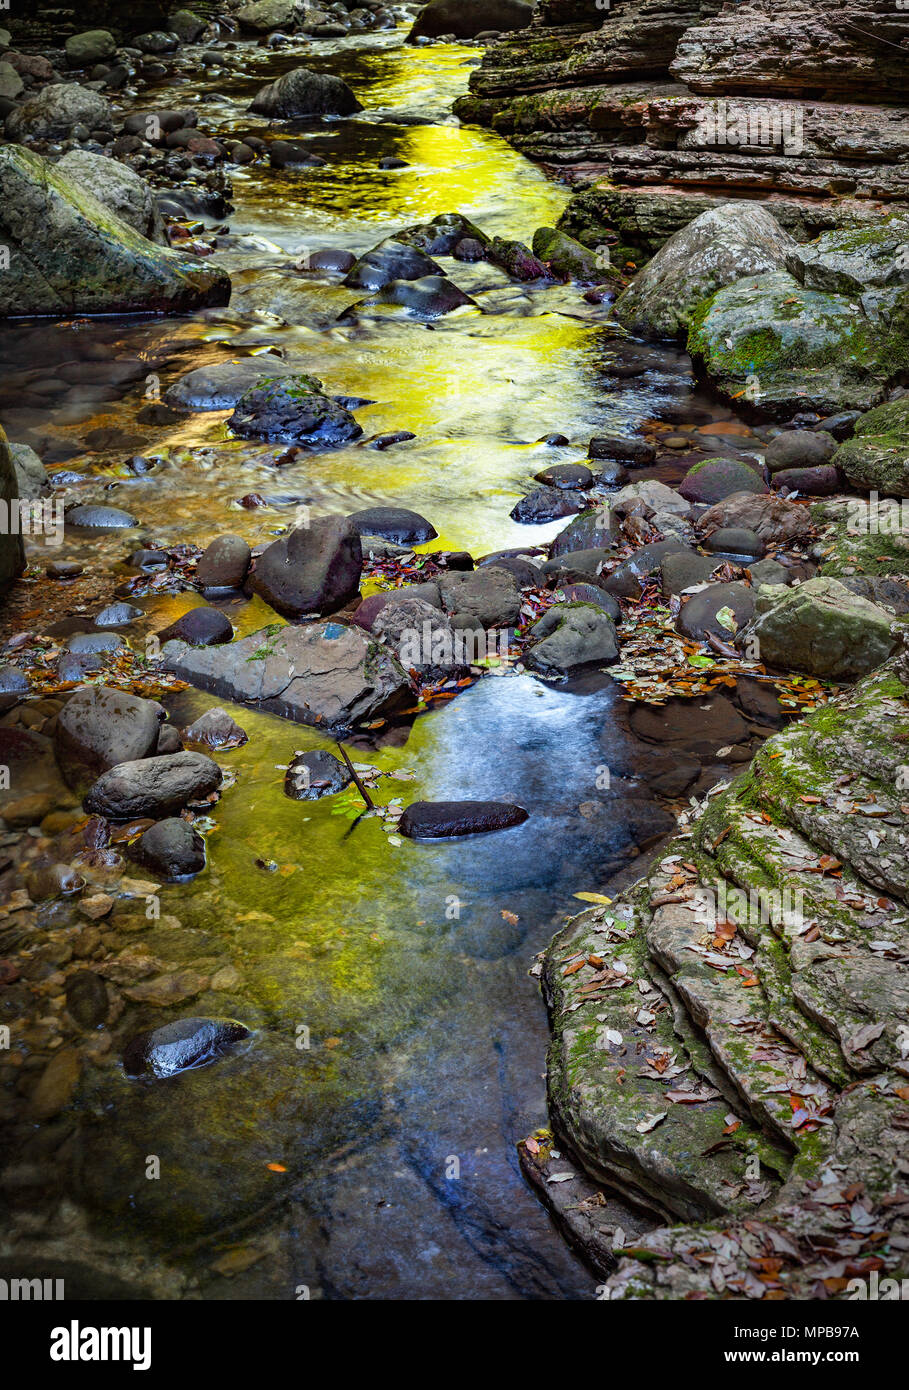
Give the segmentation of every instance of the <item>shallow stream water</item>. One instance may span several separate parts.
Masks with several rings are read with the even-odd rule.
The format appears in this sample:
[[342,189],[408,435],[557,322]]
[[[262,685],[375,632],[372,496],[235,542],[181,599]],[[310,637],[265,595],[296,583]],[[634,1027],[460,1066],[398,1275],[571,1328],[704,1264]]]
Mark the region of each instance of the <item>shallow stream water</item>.
[[[161,1297],[341,1298],[591,1298],[597,1281],[570,1253],[519,1173],[514,1143],[546,1121],[544,1073],[548,1026],[530,965],[583,891],[597,890],[621,861],[628,840],[609,812],[590,821],[577,808],[593,799],[619,689],[605,678],[552,687],[522,673],[486,678],[393,738],[354,741],[357,757],[414,780],[382,782],[382,799],[513,797],[532,811],[525,825],[496,835],[435,844],[391,843],[376,819],[354,824],[324,802],[299,804],[282,795],[283,771],[294,750],[333,746],[313,730],[228,705],[250,736],[246,746],[217,756],[236,778],[215,809],[208,868],[194,883],[161,890],[162,921],[142,941],[172,962],[229,954],[241,977],[236,990],[202,995],[180,1012],[237,1016],[256,1029],[251,1044],[214,1065],[151,1088],[126,1081],[113,1057],[83,1101],[73,1160],[74,1194],[92,1220],[60,1236],[57,1249]],[[696,407],[687,361],[667,349],[633,380],[609,378],[614,353],[628,350],[574,287],[525,288],[492,267],[441,263],[482,305],[428,325],[389,315],[338,323],[338,314],[359,295],[292,266],[305,253],[326,245],[362,252],[396,229],[457,209],[489,231],[529,241],[535,227],[556,222],[568,195],[492,133],[459,126],[448,114],[477,57],[470,47],[404,48],[402,32],[306,45],[305,63],[343,75],[366,107],[358,117],[302,128],[327,166],[279,173],[261,162],[235,171],[231,234],[248,239],[221,256],[235,278],[232,306],[180,320],[23,325],[3,367],[0,415],[11,438],[35,442],[52,461],[143,520],[133,539],[68,539],[54,557],[118,564],[141,537],[204,544],[225,530],[263,544],[307,504],[318,514],[386,502],[414,508],[434,522],[442,547],[480,553],[548,540],[560,526],[522,527],[507,516],[533,474],[548,463],[583,459],[591,434],[632,430],[670,402]],[[269,347],[301,353],[330,390],[374,401],[356,412],[365,436],[355,446],[276,465],[285,448],[232,440],[222,411],[155,431],[134,423],[148,396],[194,366]],[[270,132],[244,109],[258,86],[304,60],[294,47],[277,53],[249,46],[241,74],[168,84],[142,105],[196,106],[209,133]],[[258,1259],[228,1280],[209,1271],[216,1256],[251,1244]],[[258,602],[228,608],[237,631],[250,632],[274,616]],[[187,690],[170,711],[177,724],[219,701]],[[152,631],[186,605],[174,598],[144,601]],[[153,473],[133,479],[122,463],[133,452],[161,458]],[[368,446],[371,436],[404,428],[416,438],[383,452]],[[235,502],[254,490],[281,502],[249,512]],[[85,435],[109,426],[112,443],[86,452]],[[534,441],[558,429],[573,442],[558,449]],[[146,1155],[161,1157],[161,1180],[145,1179]],[[379,171],[384,155],[405,158],[407,169]],[[126,449],[117,442],[125,430],[145,441]]]

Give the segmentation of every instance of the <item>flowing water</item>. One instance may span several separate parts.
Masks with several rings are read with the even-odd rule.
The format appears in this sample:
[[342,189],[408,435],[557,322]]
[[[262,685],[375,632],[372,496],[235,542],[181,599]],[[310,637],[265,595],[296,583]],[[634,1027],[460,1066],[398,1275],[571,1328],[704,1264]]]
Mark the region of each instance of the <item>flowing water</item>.
[[[207,871],[191,884],[161,890],[161,923],[143,924],[142,947],[177,964],[229,957],[240,973],[237,988],[199,997],[179,1012],[235,1015],[256,1029],[251,1044],[215,1064],[150,1088],[125,1080],[113,1058],[85,1093],[71,1155],[73,1192],[93,1223],[60,1237],[58,1253],[89,1252],[96,1266],[165,1297],[294,1297],[361,1298],[590,1298],[596,1279],[573,1258],[519,1174],[514,1142],[546,1122],[544,1071],[547,1024],[530,965],[583,890],[598,889],[630,848],[621,824],[607,814],[590,821],[577,810],[595,791],[618,689],[604,677],[558,687],[513,674],[487,678],[396,735],[356,740],[357,757],[414,780],[381,782],[381,799],[514,797],[532,812],[525,825],[497,835],[436,844],[392,843],[379,822],[332,815],[332,799],[302,804],[283,797],[281,769],[294,750],[333,746],[312,730],[231,706],[250,742],[218,758],[236,779],[216,807]],[[543,464],[582,459],[590,435],[635,427],[669,401],[693,401],[686,362],[667,350],[635,381],[605,384],[618,341],[575,288],[526,289],[493,267],[441,262],[480,305],[427,326],[390,314],[337,322],[356,294],[292,265],[322,245],[362,252],[396,229],[457,208],[488,231],[529,240],[535,226],[555,223],[568,195],[492,133],[460,127],[448,114],[477,54],[464,47],[404,48],[401,32],[307,45],[305,62],[348,79],[366,108],[358,117],[304,128],[325,167],[278,172],[258,162],[234,173],[233,244],[221,254],[235,278],[232,306],[179,320],[22,325],[4,368],[0,412],[11,438],[35,441],[49,458],[143,520],[140,536],[202,544],[228,530],[261,545],[304,503],[318,513],[393,502],[427,514],[446,548],[484,551],[547,540],[560,526],[521,527],[507,513]],[[286,449],[231,439],[222,411],[153,431],[134,422],[150,395],[193,366],[267,348],[299,352],[331,391],[371,399],[357,414],[365,439],[345,449],[277,464]],[[270,132],[244,110],[256,88],[302,60],[299,51],[247,48],[242,73],[168,84],[145,104],[196,105],[210,133]],[[130,549],[122,534],[109,540],[68,538],[60,555],[115,566]],[[260,1257],[231,1280],[209,1275],[212,1259],[235,1245]],[[227,608],[236,629],[247,633],[274,616],[257,601]],[[186,599],[149,599],[143,632],[163,626]],[[217,702],[187,690],[170,711],[177,724]],[[368,446],[370,436],[404,428],[417,437],[384,453]],[[134,479],[122,461],[136,451],[161,459],[152,474]],[[84,436],[102,427],[121,432],[88,453]],[[574,441],[560,450],[533,441],[556,429]],[[254,490],[272,504],[250,512],[235,503]],[[376,161],[397,154],[409,167],[383,173]],[[160,1158],[160,1179],[146,1178],[147,1156]],[[124,430],[141,438],[128,450],[117,442]]]

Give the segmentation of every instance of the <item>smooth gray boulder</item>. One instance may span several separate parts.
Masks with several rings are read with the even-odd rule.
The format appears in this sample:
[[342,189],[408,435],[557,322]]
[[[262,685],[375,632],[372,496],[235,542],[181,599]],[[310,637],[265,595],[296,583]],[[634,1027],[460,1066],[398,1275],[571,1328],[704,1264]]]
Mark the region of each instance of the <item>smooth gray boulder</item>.
[[92,785],[83,803],[86,810],[115,820],[143,817],[162,818],[176,814],[191,802],[204,800],[221,785],[222,771],[213,760],[199,753],[185,751],[163,756],[147,757],[138,761],[125,761],[110,768]]
[[692,311],[699,302],[723,287],[750,275],[784,269],[786,254],[797,245],[766,208],[756,203],[731,202],[701,214],[670,237],[614,304],[614,317],[634,334],[664,338],[674,338],[686,332]]
[[532,643],[525,655],[525,664],[548,674],[563,674],[594,663],[607,663],[617,660],[618,648],[615,626],[611,618],[599,608],[587,603],[554,604],[530,630]]
[[113,687],[95,686],[78,690],[70,696],[57,717],[55,733],[55,752],[64,775],[73,785],[98,776],[117,764],[145,759],[155,753],[161,725],[166,717],[166,711],[158,702],[141,698]]
[[75,82],[48,84],[32,95],[6,117],[5,132],[8,140],[20,142],[25,139],[54,140],[67,138],[75,125],[80,124],[94,130],[113,131],[113,114],[109,102],[98,93]]
[[129,226],[152,242],[167,246],[163,220],[152,187],[132,169],[112,157],[75,148],[66,154],[56,163],[57,170],[78,184]]

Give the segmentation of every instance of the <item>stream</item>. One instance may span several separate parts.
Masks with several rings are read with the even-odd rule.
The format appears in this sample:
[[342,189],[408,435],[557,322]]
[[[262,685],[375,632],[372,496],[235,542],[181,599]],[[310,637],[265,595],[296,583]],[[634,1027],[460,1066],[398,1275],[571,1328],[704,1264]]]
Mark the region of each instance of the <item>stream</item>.
[[[544,1072],[548,1030],[532,960],[566,918],[636,855],[619,816],[587,817],[621,689],[604,674],[558,685],[513,671],[485,678],[408,726],[350,740],[353,755],[403,779],[382,781],[382,798],[514,798],[532,812],[525,824],[497,835],[434,843],[395,842],[375,819],[354,824],[324,801],[296,803],[283,795],[283,770],[295,751],[334,746],[317,732],[186,689],[167,704],[178,725],[221,703],[250,735],[248,744],[216,756],[234,780],[214,809],[207,870],[192,882],[160,889],[161,921],[136,925],[145,948],[182,964],[229,955],[240,978],[234,989],[200,996],[180,1012],[238,1017],[254,1030],[250,1041],[222,1060],[152,1087],[126,1079],[114,1058],[95,1073],[66,1153],[78,1215],[45,1249],[156,1298],[579,1299],[594,1297],[597,1278],[574,1257],[520,1174],[514,1143],[547,1122]],[[448,114],[478,58],[474,47],[405,47],[403,30],[271,49],[245,45],[242,73],[179,79],[143,94],[143,106],[197,106],[211,134],[277,133],[245,110],[257,88],[301,62],[349,81],[365,110],[300,129],[325,166],[279,171],[261,162],[235,169],[229,244],[217,256],[235,281],[231,305],[182,319],[23,324],[0,351],[0,414],[10,438],[34,444],[78,491],[79,479],[143,520],[137,532],[85,540],[70,532],[53,557],[119,568],[141,538],[203,545],[228,530],[261,547],[308,506],[316,515],[390,503],[426,514],[440,535],[431,546],[474,553],[548,542],[565,522],[520,526],[507,513],[541,467],[582,460],[592,434],[629,433],[664,409],[719,412],[700,397],[681,353],[647,349],[647,371],[628,380],[609,379],[609,362],[635,348],[605,327],[609,307],[586,304],[576,286],[522,286],[492,265],[441,264],[480,305],[427,325],[390,313],[337,321],[353,295],[333,278],[294,270],[294,263],[322,246],[362,252],[399,228],[457,209],[489,233],[530,240],[535,227],[557,221],[569,195],[492,133],[461,126]],[[197,413],[161,429],[136,424],[137,413],[182,373],[228,356],[291,348],[331,392],[370,399],[355,415],[365,433],[353,446],[278,463],[287,449],[231,438],[222,412]],[[183,612],[194,595],[146,597],[133,645]],[[224,604],[240,636],[275,617],[259,599]],[[151,472],[135,477],[123,464],[132,453],[160,460]],[[381,452],[369,440],[400,429],[416,437]],[[239,1251],[229,1279],[211,1273],[213,1260]],[[269,505],[248,511],[237,500],[259,492]],[[537,441],[555,430],[572,440],[560,448]],[[379,170],[384,156],[406,160],[407,168]],[[148,1155],[160,1159],[160,1179],[147,1178]]]

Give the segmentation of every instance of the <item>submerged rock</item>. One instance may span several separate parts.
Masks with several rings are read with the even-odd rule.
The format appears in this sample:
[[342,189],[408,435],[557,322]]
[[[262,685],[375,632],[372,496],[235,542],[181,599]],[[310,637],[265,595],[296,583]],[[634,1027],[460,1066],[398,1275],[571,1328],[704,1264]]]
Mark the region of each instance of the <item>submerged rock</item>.
[[150,242],[93,197],[82,185],[69,180],[47,161],[16,144],[0,149],[0,240],[9,247],[12,273],[0,276],[0,316],[92,314],[142,312],[178,313],[207,305],[226,304],[230,294],[230,280],[222,270]]
[[420,801],[408,805],[398,823],[399,833],[412,839],[429,839],[446,838],[505,829],[521,824],[528,818],[528,813],[523,807],[507,802],[477,801],[430,802]]
[[427,275],[410,280],[392,280],[370,298],[362,301],[344,313],[346,317],[353,310],[383,305],[397,305],[407,309],[416,317],[436,318],[463,306],[476,306],[476,302],[444,275]]
[[216,1018],[189,1018],[170,1022],[160,1027],[134,1036],[126,1046],[123,1056],[124,1068],[129,1076],[148,1076],[162,1079],[215,1060],[226,1052],[231,1045],[248,1037],[251,1031],[237,1020]]
[[243,746],[248,740],[247,732],[222,708],[216,707],[208,710],[184,730],[184,738],[191,743],[203,743],[213,748],[225,748]]
[[540,524],[581,512],[587,504],[583,493],[560,487],[540,486],[524,496],[514,505],[509,514],[510,518],[523,524]]

